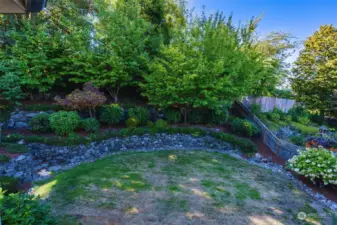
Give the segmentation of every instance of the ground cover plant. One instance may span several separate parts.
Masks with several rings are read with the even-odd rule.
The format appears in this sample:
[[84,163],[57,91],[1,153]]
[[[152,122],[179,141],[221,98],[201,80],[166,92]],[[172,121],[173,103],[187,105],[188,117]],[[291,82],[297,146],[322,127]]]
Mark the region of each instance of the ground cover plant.
[[[139,224],[143,223],[160,224],[226,224],[234,222],[238,224],[262,224],[266,221],[270,224],[332,224],[332,217],[318,217],[319,213],[330,212],[294,186],[286,177],[252,165],[224,154],[199,151],[173,151],[157,151],[145,153],[124,153],[116,155],[91,163],[82,165],[68,171],[58,174],[51,179],[36,184],[34,193],[47,200],[53,207],[54,216],[65,215],[85,224]],[[297,214],[303,211],[311,215],[300,221]]]
[[324,185],[333,184],[337,185],[337,157],[330,151],[326,150],[322,148],[315,149],[315,148],[311,149],[307,149],[299,152],[299,155],[294,157],[288,161],[288,167],[297,173],[301,174],[308,178],[313,182],[323,182]]

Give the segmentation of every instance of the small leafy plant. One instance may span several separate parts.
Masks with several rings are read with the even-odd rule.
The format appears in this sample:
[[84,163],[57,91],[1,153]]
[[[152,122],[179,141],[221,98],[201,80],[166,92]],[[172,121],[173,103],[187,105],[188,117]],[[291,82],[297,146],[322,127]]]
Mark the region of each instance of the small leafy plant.
[[81,121],[82,126],[85,130],[87,132],[92,132],[94,133],[99,131],[100,129],[100,124],[98,120],[94,118],[87,118],[89,119],[85,119]]
[[106,123],[110,125],[117,124],[122,120],[124,113],[124,111],[122,107],[117,104],[110,104],[112,105],[104,106],[102,109],[100,117],[100,121]]
[[247,120],[242,119],[238,118],[237,118],[233,120],[231,124],[231,129],[232,127],[233,132],[246,136],[251,137],[258,134],[259,132],[259,130],[255,124]]
[[81,119],[77,113],[78,112],[76,112],[59,111],[50,115],[50,123],[51,127],[55,132],[57,135],[62,136],[68,135],[74,131],[75,129],[79,127]]
[[297,135],[299,136],[294,136],[290,137],[290,141],[294,144],[299,146],[303,146],[305,143],[304,137],[301,135]]
[[310,123],[310,119],[306,116],[300,116],[297,118],[299,123],[303,125],[308,125]]
[[10,177],[6,176],[0,176],[0,188],[1,188],[6,191],[6,195],[11,193],[15,193],[19,191],[18,186],[19,182],[17,178]]
[[36,116],[29,121],[29,125],[33,131],[42,132],[48,132],[50,129],[50,124],[49,117],[50,115],[46,113],[43,113]]
[[182,118],[182,115],[180,111],[179,110],[171,109],[166,109],[164,112],[165,117],[169,123],[174,124],[181,122]]
[[261,110],[261,105],[259,104],[252,104],[250,107],[251,112],[255,115],[258,116],[260,115],[262,111]]
[[211,122],[214,124],[220,125],[224,124],[228,121],[229,115],[228,109],[226,108],[222,108],[224,109],[218,109],[212,110],[211,115]]
[[147,125],[145,124],[149,121],[150,117],[148,109],[143,107],[135,107],[128,110],[128,112],[129,118],[133,118],[139,121],[140,125]]
[[332,184],[337,184],[337,158],[332,152],[323,148],[314,149],[316,148],[307,148],[309,149],[299,151],[299,155],[295,156],[288,161],[287,167],[299,174],[303,175],[311,180],[312,182],[323,181],[325,185]]
[[130,118],[126,120],[126,126],[129,128],[136,128],[140,123],[136,118],[130,117]]
[[0,96],[7,100],[11,103],[13,103],[17,105],[20,105],[19,100],[23,99],[25,95],[23,93],[21,89],[20,78],[14,74],[12,73],[6,73],[5,75],[1,76],[0,77]]
[[156,121],[155,124],[155,128],[160,129],[166,129],[168,125],[166,121],[161,119],[160,119]]
[[278,122],[280,119],[280,115],[279,114],[274,112],[271,112],[267,114],[268,119],[272,120],[270,121]]
[[33,196],[22,193],[18,193],[6,195],[4,193],[0,187],[0,207],[1,217],[3,224],[10,224],[14,225],[25,224],[34,224],[55,225],[57,224],[55,220],[51,215],[51,209],[48,205],[44,204],[37,198]]

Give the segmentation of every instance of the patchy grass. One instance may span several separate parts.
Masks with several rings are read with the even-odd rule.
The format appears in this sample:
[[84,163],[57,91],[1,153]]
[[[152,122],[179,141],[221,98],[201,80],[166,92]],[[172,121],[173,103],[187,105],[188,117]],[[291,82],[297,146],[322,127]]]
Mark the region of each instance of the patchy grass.
[[[146,153],[125,153],[113,156],[91,163],[82,165],[68,171],[55,175],[53,179],[35,184],[35,193],[46,199],[52,204],[55,215],[74,219],[83,224],[228,224],[232,223],[241,224],[332,224],[333,218],[313,216],[327,211],[319,203],[315,202],[307,195],[298,189],[283,176],[255,166],[250,165],[243,161],[218,153],[212,153],[200,151],[157,151]],[[299,220],[296,215],[300,212],[311,214],[304,220]]]

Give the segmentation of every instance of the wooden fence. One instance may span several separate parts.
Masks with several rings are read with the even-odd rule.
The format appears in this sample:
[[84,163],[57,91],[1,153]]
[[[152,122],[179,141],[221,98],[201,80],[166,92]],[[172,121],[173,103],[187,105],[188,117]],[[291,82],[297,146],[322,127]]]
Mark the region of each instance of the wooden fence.
[[286,141],[279,139],[275,134],[271,132],[268,128],[260,119],[250,112],[250,110],[244,106],[241,102],[237,101],[237,105],[243,110],[244,110],[246,114],[249,118],[250,119],[256,123],[260,130],[262,135],[263,141],[274,153],[282,158],[282,159],[287,160],[298,154],[297,150],[304,150],[304,148],[290,143]]
[[259,104],[261,107],[262,112],[268,112],[272,111],[275,107],[283,111],[283,112],[287,112],[292,108],[294,107],[296,103],[295,100],[287,99],[272,97],[266,97],[268,96],[263,97],[259,97],[247,96],[248,97],[243,97],[242,102],[244,106],[248,107],[252,104]]

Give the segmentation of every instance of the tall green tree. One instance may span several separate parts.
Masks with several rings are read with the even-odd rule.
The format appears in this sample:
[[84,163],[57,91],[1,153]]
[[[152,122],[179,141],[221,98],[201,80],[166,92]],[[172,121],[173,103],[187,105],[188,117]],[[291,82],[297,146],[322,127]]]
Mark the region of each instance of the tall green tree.
[[265,66],[267,66],[269,70],[265,73],[263,78],[261,78],[261,85],[257,86],[253,94],[258,96],[269,95],[278,95],[274,92],[277,92],[276,87],[280,86],[286,82],[290,74],[290,65],[285,61],[294,51],[298,44],[297,43],[294,37],[287,33],[279,32],[272,32],[264,38],[256,41],[256,47],[258,51],[265,55]]
[[292,80],[292,88],[295,93],[297,101],[304,103],[307,108],[314,110],[319,110],[322,116],[329,108],[333,90],[337,88],[337,29],[332,25],[324,25],[304,42],[304,48],[300,53],[299,57],[295,63],[294,72],[293,70],[294,77]]
[[14,74],[20,78],[20,82],[23,88],[27,92],[32,92],[37,91],[41,93],[49,91],[54,86],[56,82],[63,82],[62,74],[64,67],[68,62],[67,52],[70,45],[66,46],[66,40],[71,36],[76,36],[75,30],[80,28],[84,29],[86,22],[85,17],[77,6],[70,0],[64,0],[61,5],[60,1],[51,1],[48,5],[47,9],[38,14],[26,15],[4,16],[0,19],[5,28],[5,32],[3,33],[1,49],[4,54],[0,54],[2,65],[0,69],[0,75],[4,76],[8,73]]
[[204,16],[200,18],[191,19],[187,29],[182,30],[181,34],[177,36],[169,46],[162,46],[160,54],[153,62],[150,67],[150,73],[144,76],[145,81],[142,85],[143,91],[143,95],[147,97],[151,103],[161,107],[178,106],[184,116],[186,122],[188,111],[192,108],[200,107],[205,108],[218,108],[240,97],[251,93],[253,87],[257,85],[261,74],[265,72],[263,61],[265,57],[253,47],[253,35],[256,25],[253,20],[246,26],[235,28],[232,23],[232,17],[226,18],[220,13],[216,13],[208,18]]
[[[90,34],[91,38],[90,42],[85,38],[73,48],[73,52],[70,56],[71,63],[67,73],[72,75],[71,81],[79,83],[91,82],[98,86],[106,89],[116,102],[118,101],[118,94],[121,87],[131,85],[135,85],[141,78],[143,71],[146,71],[148,55],[145,49],[147,40],[146,32],[150,29],[151,25],[140,16],[140,6],[138,2],[134,1],[128,1],[128,4],[121,4],[117,7],[113,4],[102,1],[97,1],[95,7],[97,11],[93,21],[93,29]],[[86,35],[79,34],[83,37]]]

